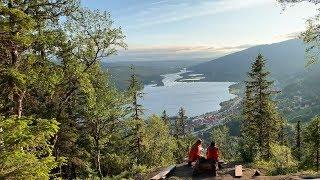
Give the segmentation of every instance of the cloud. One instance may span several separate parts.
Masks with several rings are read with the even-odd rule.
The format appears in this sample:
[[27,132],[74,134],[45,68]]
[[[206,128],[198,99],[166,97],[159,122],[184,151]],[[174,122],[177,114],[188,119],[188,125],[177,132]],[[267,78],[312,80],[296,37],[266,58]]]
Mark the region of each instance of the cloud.
[[125,51],[120,51],[117,56],[111,57],[110,61],[148,61],[177,60],[184,60],[211,59],[211,60],[233,52],[239,51],[253,46],[248,44],[249,45],[231,46],[224,47],[202,46],[183,46],[161,47],[162,46],[156,47],[157,46],[151,47],[133,47]]
[[[124,16],[123,18],[131,22],[132,26],[127,27],[130,28],[138,28],[150,26],[152,25],[168,23],[180,21],[196,17],[211,15],[221,13],[250,7],[260,5],[267,3],[270,3],[270,0],[200,0],[202,1],[183,0],[177,1],[173,0],[171,1],[163,0],[147,4],[140,7],[136,7],[128,16]],[[134,22],[131,21],[134,20]]]
[[246,49],[254,46],[266,44],[270,44],[296,38],[302,32],[300,31],[290,33],[276,36],[275,36],[268,41],[262,42],[252,42],[252,44],[243,44],[231,46],[210,46],[206,45],[196,46],[132,46],[127,50],[123,50],[119,51],[118,55],[114,56],[109,59],[112,61],[153,61],[176,60],[204,60],[202,59],[212,60],[225,55]]
[[295,32],[294,32],[286,34],[280,35],[273,38],[280,41],[282,41],[290,39],[298,38],[303,31],[297,31]]

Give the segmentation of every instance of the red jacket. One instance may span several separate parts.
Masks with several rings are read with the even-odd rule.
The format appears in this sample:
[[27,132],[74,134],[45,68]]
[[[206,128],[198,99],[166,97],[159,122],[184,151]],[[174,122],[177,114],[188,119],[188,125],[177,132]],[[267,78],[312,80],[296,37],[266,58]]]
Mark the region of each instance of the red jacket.
[[217,147],[210,147],[210,145],[207,149],[206,156],[208,157],[205,157],[209,160],[210,159],[217,161],[218,161],[219,157],[219,152]]
[[192,162],[196,161],[196,160],[200,159],[201,155],[201,149],[202,149],[201,145],[197,145],[199,146],[194,146],[190,149],[189,156],[189,161]]

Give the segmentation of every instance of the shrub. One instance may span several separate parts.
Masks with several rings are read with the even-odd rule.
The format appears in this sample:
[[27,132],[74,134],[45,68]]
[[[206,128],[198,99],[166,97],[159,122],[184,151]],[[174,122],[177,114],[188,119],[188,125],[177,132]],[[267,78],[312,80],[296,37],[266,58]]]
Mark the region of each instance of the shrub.
[[271,157],[269,161],[261,160],[256,160],[255,162],[255,166],[267,170],[269,175],[281,175],[296,172],[297,170],[297,163],[294,159],[291,154],[291,150],[290,148],[286,146],[273,143],[270,147],[271,149]]
[[14,116],[9,118],[0,118],[0,128],[3,130],[0,133],[0,179],[49,179],[49,172],[59,164],[55,160],[55,159],[52,155],[52,147],[49,143],[49,140],[58,132],[58,122],[54,120],[38,119],[31,117],[24,117],[18,118]]

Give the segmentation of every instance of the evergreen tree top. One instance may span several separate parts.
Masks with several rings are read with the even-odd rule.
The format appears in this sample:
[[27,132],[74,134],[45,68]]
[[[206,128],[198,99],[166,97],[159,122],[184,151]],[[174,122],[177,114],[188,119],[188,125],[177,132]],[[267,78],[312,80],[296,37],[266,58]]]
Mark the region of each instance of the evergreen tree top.
[[129,82],[128,91],[131,92],[137,92],[142,90],[143,89],[143,85],[142,84],[139,80],[135,72],[135,69],[133,65],[130,68],[130,69],[132,73],[130,77]]

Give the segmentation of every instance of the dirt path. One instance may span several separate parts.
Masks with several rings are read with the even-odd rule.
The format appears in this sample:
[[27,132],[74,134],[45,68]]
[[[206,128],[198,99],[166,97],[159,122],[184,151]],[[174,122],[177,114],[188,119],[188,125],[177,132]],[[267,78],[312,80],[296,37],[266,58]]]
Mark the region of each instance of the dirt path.
[[268,179],[275,180],[292,180],[301,179],[301,178],[294,176],[276,176],[272,177],[268,176],[263,176],[263,174],[260,176],[254,176],[255,171],[254,169],[244,168],[243,171],[243,177],[239,178],[234,177],[234,165],[226,165],[223,169],[218,171],[218,175],[217,177],[213,177],[211,176],[207,173],[203,173],[196,176],[192,176],[192,168],[187,166],[186,164],[181,164],[176,167],[176,170],[167,178],[172,180],[175,179],[187,179],[198,180],[202,179],[206,180],[213,179],[227,179],[225,180],[232,179],[258,179],[265,180],[263,179],[270,180]]

